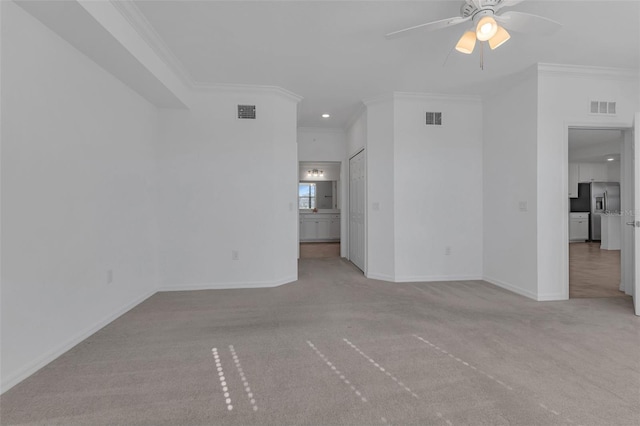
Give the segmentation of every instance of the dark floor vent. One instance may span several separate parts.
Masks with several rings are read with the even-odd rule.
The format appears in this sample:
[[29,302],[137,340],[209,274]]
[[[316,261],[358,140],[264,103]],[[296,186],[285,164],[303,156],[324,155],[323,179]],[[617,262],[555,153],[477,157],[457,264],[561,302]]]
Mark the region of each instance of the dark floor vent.
[[255,119],[256,117],[256,109],[255,105],[238,105],[238,119]]
[[426,125],[438,125],[436,126],[442,125],[442,113],[440,112],[427,112],[426,115]]

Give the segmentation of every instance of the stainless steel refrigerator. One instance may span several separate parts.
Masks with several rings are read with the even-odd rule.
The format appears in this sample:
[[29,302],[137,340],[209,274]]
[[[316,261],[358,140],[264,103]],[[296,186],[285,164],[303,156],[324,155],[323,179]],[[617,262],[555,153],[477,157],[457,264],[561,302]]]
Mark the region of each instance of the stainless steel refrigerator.
[[601,218],[603,214],[610,213],[619,213],[620,209],[620,184],[617,182],[594,182],[590,183],[579,183],[579,198],[588,197],[590,215],[589,220],[590,224],[589,229],[589,239],[593,241],[597,241],[601,240]]

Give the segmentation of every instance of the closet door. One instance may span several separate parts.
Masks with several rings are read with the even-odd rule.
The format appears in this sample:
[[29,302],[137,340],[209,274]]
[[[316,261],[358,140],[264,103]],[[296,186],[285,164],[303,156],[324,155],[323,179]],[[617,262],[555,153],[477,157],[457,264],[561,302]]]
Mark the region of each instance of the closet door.
[[349,188],[349,256],[350,261],[363,271],[365,270],[365,198],[366,176],[364,152],[363,150],[350,159],[349,166],[350,175]]

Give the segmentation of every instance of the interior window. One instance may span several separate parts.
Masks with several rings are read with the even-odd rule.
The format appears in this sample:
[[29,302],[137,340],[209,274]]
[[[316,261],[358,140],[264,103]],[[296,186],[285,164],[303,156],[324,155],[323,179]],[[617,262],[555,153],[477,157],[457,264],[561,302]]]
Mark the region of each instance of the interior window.
[[299,185],[299,209],[311,209],[316,208],[316,183],[300,182]]

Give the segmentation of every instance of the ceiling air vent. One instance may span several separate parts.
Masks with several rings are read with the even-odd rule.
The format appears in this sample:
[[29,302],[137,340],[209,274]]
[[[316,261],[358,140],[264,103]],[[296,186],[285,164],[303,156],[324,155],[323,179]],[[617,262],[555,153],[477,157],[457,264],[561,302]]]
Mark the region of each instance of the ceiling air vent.
[[255,119],[256,117],[256,109],[255,105],[238,105],[238,119]]
[[590,101],[590,114],[599,114],[616,115],[616,102],[598,101]]
[[435,125],[439,126],[442,125],[442,113],[440,112],[427,112],[426,115],[426,125]]

